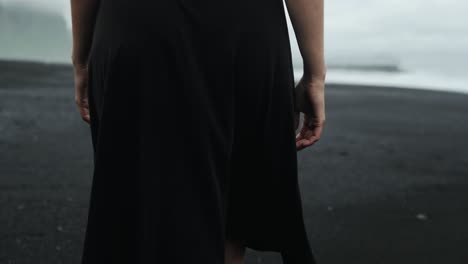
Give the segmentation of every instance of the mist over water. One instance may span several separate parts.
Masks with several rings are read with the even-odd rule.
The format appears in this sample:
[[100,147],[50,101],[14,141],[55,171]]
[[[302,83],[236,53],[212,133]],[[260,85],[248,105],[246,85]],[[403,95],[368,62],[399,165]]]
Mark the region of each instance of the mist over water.
[[27,60],[69,63],[70,59],[72,41],[65,13],[63,9],[65,5],[60,5],[58,0],[56,5],[50,4],[54,1],[49,2],[38,0],[33,1],[19,0],[0,0],[0,58],[7,59]]
[[43,11],[52,13],[59,14],[67,18],[67,22],[68,21],[70,5],[70,0],[0,0],[0,4],[8,5],[13,6],[27,7],[39,11]]
[[[327,0],[325,4],[325,44],[327,63],[329,67],[327,78],[328,82],[367,84],[376,84],[417,88],[426,88],[468,92],[468,18],[465,14],[468,10],[468,1],[448,0],[395,0],[391,1],[377,0]],[[294,44],[293,51],[295,60],[296,78],[302,73],[302,62],[294,38],[291,39]],[[379,66],[376,71],[370,71],[371,66]],[[378,70],[378,69],[395,69],[399,71]],[[367,70],[363,70],[362,65],[367,65]]]
[[[325,42],[328,70],[327,81],[364,84],[376,84],[454,90],[468,92],[468,18],[464,15],[468,8],[468,1],[444,0],[395,0],[391,1],[377,0],[326,0],[325,5],[326,18],[325,25]],[[69,0],[0,0],[0,54],[0,58],[27,59],[69,63],[71,49],[70,16]],[[290,22],[289,25],[296,78],[300,78],[302,71],[302,61]]]

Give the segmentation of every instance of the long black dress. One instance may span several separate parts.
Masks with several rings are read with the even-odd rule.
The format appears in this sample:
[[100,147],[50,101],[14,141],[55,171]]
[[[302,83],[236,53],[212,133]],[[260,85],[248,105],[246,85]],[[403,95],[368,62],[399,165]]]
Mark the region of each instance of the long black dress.
[[89,62],[89,91],[92,139],[94,151],[94,171],[82,264],[157,264],[220,264],[224,262],[224,239],[240,240],[251,249],[282,252],[284,263],[312,264],[314,260],[305,229],[298,181],[294,123],[294,84],[290,46],[283,1],[278,0],[100,0]]

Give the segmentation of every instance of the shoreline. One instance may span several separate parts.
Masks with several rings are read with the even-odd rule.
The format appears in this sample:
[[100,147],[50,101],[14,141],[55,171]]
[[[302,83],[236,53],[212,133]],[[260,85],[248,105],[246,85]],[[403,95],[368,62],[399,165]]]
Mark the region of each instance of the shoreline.
[[[468,83],[466,85],[467,89],[453,88],[449,89],[437,86],[433,87],[416,84],[394,84],[376,83],[360,81],[356,81],[334,80],[326,80],[326,86],[345,86],[353,88],[354,87],[368,87],[390,89],[400,89],[413,90],[430,91],[454,93],[468,95]],[[13,67],[18,71],[29,71],[33,74],[46,74],[44,67],[48,70],[55,71],[61,69],[62,71],[72,71],[72,64],[63,62],[46,62],[30,60],[20,60],[0,59],[0,78],[6,74],[1,73],[9,70]],[[294,68],[295,83],[297,84],[302,74],[302,72]],[[356,72],[350,71],[355,74],[362,74],[364,77],[368,72]],[[380,74],[389,74],[389,73],[377,72]],[[390,73],[390,76],[391,75],[395,73]],[[334,70],[330,70],[332,73]]]
[[[459,76],[450,76],[434,75],[434,73],[428,72],[406,72],[358,71],[352,70],[346,71],[330,68],[332,69],[328,69],[326,84],[331,85],[342,85],[365,86],[370,86],[380,88],[394,88],[411,89],[429,91],[443,91],[464,94],[468,94],[468,78],[462,78]],[[302,75],[302,69],[294,69],[295,81],[298,82]]]

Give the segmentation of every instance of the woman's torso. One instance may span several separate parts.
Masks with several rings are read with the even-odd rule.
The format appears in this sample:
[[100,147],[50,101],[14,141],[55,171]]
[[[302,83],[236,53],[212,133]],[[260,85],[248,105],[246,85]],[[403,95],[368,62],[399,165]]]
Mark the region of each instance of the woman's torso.
[[144,0],[131,1],[127,0],[101,0],[96,21],[94,43],[110,46],[120,43],[133,43],[159,41],[167,41],[170,46],[172,39],[176,45],[181,37],[185,40],[204,41],[215,38],[222,38],[232,42],[243,41],[242,35],[249,34],[249,38],[244,41],[263,41],[267,45],[273,45],[284,40],[287,35],[287,27],[282,0],[160,0],[156,1]]

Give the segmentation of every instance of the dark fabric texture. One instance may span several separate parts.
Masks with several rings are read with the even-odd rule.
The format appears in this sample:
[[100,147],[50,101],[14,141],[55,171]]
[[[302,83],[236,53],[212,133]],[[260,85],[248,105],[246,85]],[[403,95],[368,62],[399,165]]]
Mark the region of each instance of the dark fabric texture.
[[284,263],[315,264],[305,229],[298,178],[294,123],[294,84],[290,44],[282,0],[135,0],[100,0],[89,64],[89,93],[91,117],[91,131],[94,154],[94,170],[82,264],[138,264],[159,263],[180,264],[191,263],[220,264],[224,262],[224,244],[226,239],[238,240],[254,250],[277,251],[283,255]]

